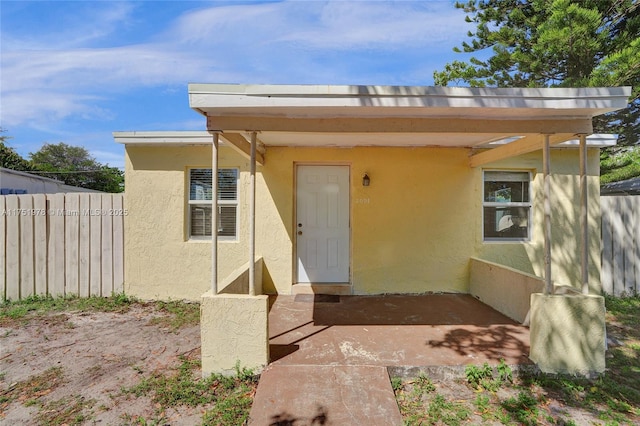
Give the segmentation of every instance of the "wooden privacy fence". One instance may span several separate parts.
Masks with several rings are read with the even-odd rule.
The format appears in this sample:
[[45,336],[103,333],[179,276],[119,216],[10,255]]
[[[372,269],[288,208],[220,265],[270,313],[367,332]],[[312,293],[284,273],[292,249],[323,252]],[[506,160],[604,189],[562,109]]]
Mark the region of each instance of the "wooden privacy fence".
[[124,271],[124,237],[123,224],[126,211],[123,204],[123,194],[85,193],[54,194],[0,195],[0,290],[4,299],[17,300],[33,295],[50,295],[54,296],[77,295],[82,297],[95,296],[109,296],[123,291]]
[[640,294],[640,196],[601,196],[602,225],[602,273],[601,278],[604,292],[611,295],[619,296]]

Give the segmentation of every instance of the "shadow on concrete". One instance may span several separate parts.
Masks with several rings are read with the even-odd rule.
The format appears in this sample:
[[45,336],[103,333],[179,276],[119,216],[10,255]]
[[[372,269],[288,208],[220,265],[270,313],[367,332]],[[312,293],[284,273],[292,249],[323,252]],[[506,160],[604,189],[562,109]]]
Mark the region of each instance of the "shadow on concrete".
[[269,426],[292,426],[304,424],[312,426],[315,425],[323,425],[328,424],[329,419],[326,408],[320,405],[318,405],[316,413],[313,417],[304,417],[294,416],[290,413],[284,412],[272,416],[270,420]]
[[445,348],[453,350],[458,354],[462,356],[471,356],[478,353],[482,353],[484,357],[490,360],[498,361],[504,358],[504,349],[525,354],[529,353],[529,346],[520,339],[514,336],[514,331],[511,327],[497,326],[479,330],[470,330],[457,328],[450,331],[445,334],[443,339],[426,341],[426,345],[435,348]]

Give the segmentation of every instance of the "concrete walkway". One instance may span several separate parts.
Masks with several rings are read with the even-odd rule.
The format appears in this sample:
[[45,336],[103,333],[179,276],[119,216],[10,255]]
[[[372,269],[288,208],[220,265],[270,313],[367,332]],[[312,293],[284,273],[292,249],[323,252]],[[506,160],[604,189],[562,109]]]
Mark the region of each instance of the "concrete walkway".
[[262,374],[250,416],[252,425],[357,425],[361,424],[384,425],[403,424],[391,387],[388,370],[398,375],[415,374],[419,371],[441,375],[463,375],[464,365],[488,363],[495,366],[502,358],[511,366],[529,365],[529,330],[468,295],[454,294],[434,295],[336,296],[310,295],[278,296],[271,299],[269,326],[271,363]]
[[250,416],[252,425],[297,425],[378,425],[383,426],[402,425],[402,420],[390,382],[386,368],[378,366],[316,366],[271,365],[262,373]]

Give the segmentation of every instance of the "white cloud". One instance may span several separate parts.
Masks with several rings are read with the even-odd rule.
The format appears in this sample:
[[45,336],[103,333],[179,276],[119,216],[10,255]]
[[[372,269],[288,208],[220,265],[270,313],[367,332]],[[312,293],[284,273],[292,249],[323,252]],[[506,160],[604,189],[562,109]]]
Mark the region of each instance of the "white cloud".
[[74,115],[84,119],[107,118],[111,116],[110,112],[98,106],[98,96],[69,92],[57,92],[49,90],[37,91],[26,90],[21,92],[9,91],[2,94],[2,126],[10,127],[22,124],[28,124],[33,123],[33,128],[43,121],[57,121]]
[[[414,61],[425,61],[457,44],[466,31],[461,13],[449,1],[420,2],[335,1],[289,2],[220,5],[215,3],[211,6],[183,13],[171,22],[157,22],[157,34],[118,45],[107,43],[110,37],[117,38],[119,31],[141,19],[146,7],[162,7],[161,3],[100,2],[99,6],[82,8],[78,13],[71,2],[59,32],[48,33],[35,30],[24,39],[3,31],[2,72],[2,88],[3,126],[23,125],[33,120],[57,120],[72,116],[104,119],[115,115],[100,105],[133,88],[149,87],[164,91],[166,86],[186,86],[186,82],[335,83],[371,81],[386,72],[375,67],[390,66],[383,61],[405,62],[402,73],[379,82],[387,84],[411,75]],[[400,57],[378,58],[383,52],[401,53]],[[371,61],[365,66],[358,63],[358,55]],[[402,69],[402,64],[394,63],[394,67]]]
[[420,46],[425,50],[430,46],[439,46],[444,42],[460,34],[460,13],[444,2],[428,3],[400,2],[391,4],[378,2],[330,2],[323,8],[320,18],[320,25],[309,28],[303,28],[286,36],[285,39],[302,41],[319,48],[330,48],[348,50],[356,48],[406,49]]
[[80,48],[94,42],[106,39],[122,28],[128,26],[135,8],[134,4],[122,1],[95,1],[91,2],[81,1],[74,1],[53,9],[42,6],[34,13],[30,13],[29,25],[16,28],[14,33],[3,32],[2,36],[4,44],[16,50],[36,50]]
[[[320,49],[332,49],[349,50],[373,47],[385,49],[405,48],[409,46],[438,47],[445,41],[458,41],[461,34],[465,34],[463,14],[448,1],[414,2],[346,1],[314,1],[300,2],[289,2],[213,7],[186,13],[178,19],[167,35],[187,44],[221,45],[226,43],[242,45],[249,50],[258,50],[268,45],[288,43]],[[244,43],[251,40],[249,46]]]

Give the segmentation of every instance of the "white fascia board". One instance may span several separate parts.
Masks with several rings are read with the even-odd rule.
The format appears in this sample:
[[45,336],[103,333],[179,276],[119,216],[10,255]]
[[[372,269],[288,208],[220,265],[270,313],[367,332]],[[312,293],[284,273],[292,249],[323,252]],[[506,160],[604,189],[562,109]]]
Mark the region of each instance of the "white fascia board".
[[[115,142],[127,145],[145,145],[168,146],[191,145],[210,145],[213,140],[212,134],[206,131],[131,131],[129,132],[112,132]],[[218,144],[223,145],[221,139]]]
[[[593,88],[483,88],[404,86],[343,86],[321,85],[241,85],[219,84],[189,84],[189,99],[191,108],[201,111],[232,108],[252,108],[271,107],[308,109],[314,107],[333,108],[408,107],[457,109],[455,108],[510,109],[593,110],[594,115],[625,108],[631,92],[631,87]],[[323,109],[322,114],[327,115],[327,111]]]

